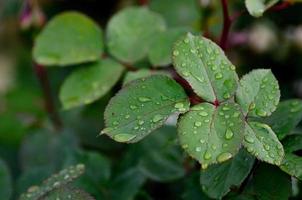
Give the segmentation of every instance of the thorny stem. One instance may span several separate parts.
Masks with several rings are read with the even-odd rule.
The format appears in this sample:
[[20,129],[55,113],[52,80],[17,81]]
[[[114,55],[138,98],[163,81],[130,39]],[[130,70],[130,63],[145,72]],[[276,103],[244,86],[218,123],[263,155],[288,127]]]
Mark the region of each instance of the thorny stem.
[[223,11],[223,28],[220,39],[220,43],[219,44],[223,50],[225,50],[227,45],[227,41],[230,29],[232,22],[232,20],[229,15],[228,8],[228,4],[227,0],[221,0],[222,7]]
[[50,118],[56,130],[60,130],[62,127],[62,122],[58,114],[54,104],[53,98],[52,98],[50,86],[48,77],[47,72],[43,66],[39,64],[35,63],[34,64],[34,70],[37,77],[40,83],[42,90],[44,98],[44,102],[46,111],[47,111]]

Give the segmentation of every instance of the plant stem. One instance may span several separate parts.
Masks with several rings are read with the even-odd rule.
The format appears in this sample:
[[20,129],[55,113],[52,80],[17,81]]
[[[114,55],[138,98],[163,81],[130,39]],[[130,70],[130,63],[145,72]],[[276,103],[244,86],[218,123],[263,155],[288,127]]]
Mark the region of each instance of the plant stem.
[[222,49],[225,50],[227,45],[227,41],[230,29],[232,22],[232,20],[229,15],[228,8],[228,4],[227,0],[221,0],[221,3],[223,11],[223,28],[220,39],[220,43],[219,44]]
[[138,0],[138,4],[142,6],[148,5],[149,4],[149,0]]
[[40,83],[42,90],[44,98],[44,102],[45,108],[56,130],[60,130],[62,127],[62,122],[55,108],[53,99],[51,94],[51,90],[48,77],[47,72],[43,66],[39,64],[34,63],[34,70],[37,77]]

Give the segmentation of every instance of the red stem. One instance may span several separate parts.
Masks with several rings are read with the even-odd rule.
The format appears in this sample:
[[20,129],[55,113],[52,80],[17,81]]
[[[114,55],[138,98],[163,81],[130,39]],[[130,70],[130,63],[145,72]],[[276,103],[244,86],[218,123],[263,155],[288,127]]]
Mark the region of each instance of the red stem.
[[47,111],[50,118],[54,126],[57,130],[60,130],[62,127],[62,123],[60,118],[55,108],[51,93],[51,91],[48,77],[47,72],[43,66],[39,64],[34,63],[34,70],[39,81],[41,86],[44,98],[44,102],[46,111]]
[[149,4],[149,0],[138,0],[138,4],[142,6],[148,5]]
[[220,44],[221,48],[225,50],[227,45],[227,41],[230,29],[232,22],[232,21],[229,15],[228,9],[228,5],[227,0],[221,0],[222,7],[223,11],[223,29],[221,34],[219,46]]
[[279,11],[285,9],[291,5],[291,3],[287,1],[285,1],[281,3],[270,8],[269,10],[272,11]]

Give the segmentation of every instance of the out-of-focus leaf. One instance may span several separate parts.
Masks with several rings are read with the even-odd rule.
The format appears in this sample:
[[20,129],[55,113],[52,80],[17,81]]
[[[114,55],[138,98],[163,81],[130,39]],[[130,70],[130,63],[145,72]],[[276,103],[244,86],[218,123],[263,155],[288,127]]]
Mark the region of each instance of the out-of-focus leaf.
[[175,44],[173,51],[173,63],[178,73],[189,82],[196,94],[205,100],[211,102],[219,101],[219,102],[227,100],[233,96],[237,88],[238,77],[235,71],[235,66],[231,64],[231,63],[225,55],[221,48],[211,41],[201,36],[194,36],[189,33],[187,35],[179,39]]
[[262,123],[256,122],[249,122],[245,124],[245,128],[243,144],[247,151],[252,154],[260,160],[267,162],[271,164],[280,165],[283,159],[284,155],[284,150],[282,145],[273,131],[268,125]]
[[53,191],[46,196],[41,198],[40,200],[58,200],[62,199],[63,200],[67,199],[74,200],[94,200],[94,199],[91,195],[84,191],[84,190],[67,187],[63,187]]
[[181,113],[187,111],[189,108],[189,101],[182,87],[175,81],[166,76],[160,75],[155,75],[147,78],[139,79],[128,84],[111,99],[105,111],[105,119],[106,127],[102,132],[114,139],[114,141],[131,143],[136,142],[142,139],[154,130],[163,125],[165,121],[171,114],[179,112]]
[[10,199],[10,198],[12,194],[13,189],[12,180],[9,169],[5,162],[1,159],[0,160],[0,196],[1,198]]
[[69,109],[73,107],[91,103],[105,95],[116,83],[119,79],[123,71],[123,66],[116,62],[110,59],[106,59],[104,60],[100,60],[97,62],[84,65],[81,69],[77,70],[67,77],[62,86],[60,92],[60,99],[65,109]]
[[261,17],[265,11],[271,7],[279,1],[280,0],[245,0],[245,3],[248,11],[252,16],[257,17]]
[[194,173],[185,179],[185,183],[184,192],[182,195],[182,199],[185,200],[210,200],[210,198],[202,191],[202,187],[200,185],[200,174],[198,173]]
[[203,169],[207,168],[209,165],[223,162],[235,156],[239,149],[243,138],[244,124],[243,117],[238,104],[232,103],[224,103],[216,108],[214,105],[207,103],[201,103],[191,108],[191,110],[180,118],[178,125],[178,130],[180,142],[183,148],[188,154],[201,163]]
[[49,22],[36,39],[33,51],[33,56],[35,61],[40,64],[48,66],[56,65],[59,66],[63,66],[82,63],[84,62],[95,61],[100,57],[103,51],[103,46],[102,31],[91,19],[84,15],[76,12],[65,12],[55,17]]
[[174,42],[182,35],[186,32],[185,29],[181,28],[175,28],[173,29],[168,29],[167,31],[158,33],[159,34],[154,35],[154,38],[149,50],[148,55],[150,61],[153,66],[157,67],[164,67],[169,65],[172,61],[172,50]]
[[166,29],[164,21],[160,15],[151,11],[144,7],[131,7],[123,10],[119,12],[111,18],[108,24],[107,29],[107,33],[108,47],[109,51],[113,56],[122,61],[129,63],[133,63],[142,59],[146,56],[151,44],[153,40],[154,35]]
[[298,178],[298,179],[302,180],[302,157],[295,154],[294,155],[295,151],[297,151],[302,150],[302,135],[297,135],[299,134],[295,135],[291,135],[286,138],[285,139],[283,143],[284,144],[285,154],[284,160],[283,160],[281,165],[280,168],[287,173]]
[[241,78],[238,89],[236,93],[236,99],[239,105],[240,104],[245,115],[257,117],[263,117],[271,115],[272,112],[274,112],[279,102],[280,96],[280,92],[278,82],[270,70],[264,69],[258,69],[252,71],[246,75]]
[[231,187],[240,186],[240,185],[249,173],[252,168],[255,159],[244,150],[242,149],[234,158],[224,163],[211,166],[206,170],[201,172],[200,182],[205,193],[212,198],[216,199],[220,199],[230,191]]
[[201,20],[201,16],[199,6],[197,2],[198,1],[192,0],[151,0],[150,3],[150,9],[155,11],[159,13],[164,17],[167,22],[168,25],[173,27],[177,26],[196,27],[196,24],[199,24]]
[[280,140],[282,139],[294,129],[301,120],[302,118],[302,101],[297,99],[291,99],[293,100],[288,100],[281,102],[278,106],[276,110],[272,115],[268,117],[263,119],[262,121],[270,125]]
[[143,78],[147,78],[148,76],[155,75],[165,75],[169,76],[169,74],[163,71],[146,69],[141,69],[137,71],[131,71],[127,72],[127,74],[125,76],[123,83],[125,85],[130,82],[137,79]]

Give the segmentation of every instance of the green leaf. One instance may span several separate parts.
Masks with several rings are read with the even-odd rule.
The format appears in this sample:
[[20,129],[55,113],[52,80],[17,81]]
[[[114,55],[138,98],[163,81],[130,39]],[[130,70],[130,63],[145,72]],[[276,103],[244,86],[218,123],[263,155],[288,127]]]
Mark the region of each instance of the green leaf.
[[182,152],[175,140],[176,136],[176,128],[169,126],[165,126],[155,131],[147,140],[143,140],[140,144],[139,142],[141,157],[139,163],[139,168],[145,176],[153,180],[161,182],[166,182],[175,180],[180,178],[185,175],[185,170],[183,167],[184,157]]
[[271,7],[279,1],[280,0],[245,0],[245,4],[247,8],[247,9],[250,14],[251,15],[255,17],[261,17],[265,11]]
[[204,170],[207,166],[218,162],[221,163],[235,156],[239,149],[241,144],[244,127],[243,115],[241,114],[239,105],[232,103],[224,103],[217,107],[216,109],[214,105],[207,103],[201,103],[191,108],[191,110],[180,118],[178,125],[178,130],[180,142],[182,146],[188,154],[201,163]]
[[103,52],[103,48],[102,31],[91,19],[84,15],[76,12],[65,12],[55,17],[49,22],[36,39],[33,51],[33,56],[35,61],[40,64],[49,66],[54,65],[63,66],[98,60]]
[[164,21],[160,15],[151,11],[144,7],[131,7],[123,10],[119,12],[111,18],[108,24],[107,31],[108,48],[110,53],[115,57],[121,61],[129,63],[133,63],[142,59],[146,56],[152,42],[154,36],[165,29],[165,25]]
[[245,115],[248,114],[248,116],[263,117],[271,115],[272,112],[274,112],[279,102],[280,96],[280,92],[278,82],[270,70],[266,69],[258,69],[252,71],[246,75],[241,78],[238,89],[236,93],[236,97],[238,104],[240,104]]
[[125,85],[130,82],[134,80],[142,78],[146,78],[152,75],[165,75],[169,76],[169,74],[167,72],[163,71],[155,70],[145,69],[141,69],[137,71],[131,71],[127,72],[127,73],[124,78],[123,85]]
[[164,17],[167,22],[168,25],[172,27],[178,26],[195,27],[200,24],[201,18],[201,14],[198,3],[194,0],[154,0],[150,1],[150,9],[155,11],[159,13]]
[[179,37],[185,33],[185,30],[181,28],[176,28],[172,29],[168,29],[167,31],[159,33],[155,35],[152,43],[149,50],[148,55],[151,64],[157,67],[164,66],[168,66],[172,61],[171,57],[172,53],[173,44]]
[[280,140],[282,139],[294,129],[301,120],[302,118],[302,101],[298,99],[291,99],[293,100],[289,100],[281,102],[278,106],[275,112],[270,116],[261,120],[265,123],[269,124],[272,128]]
[[271,164],[280,165],[284,156],[284,150],[282,145],[273,131],[268,125],[262,123],[256,122],[247,122],[245,128],[243,144],[244,146],[248,151],[250,153],[257,157],[260,160],[267,162]]
[[57,189],[48,194],[44,197],[43,197],[38,200],[58,200],[62,199],[63,200],[67,199],[78,200],[94,200],[94,199],[91,195],[84,191],[80,189],[77,189],[69,187],[64,187]]
[[249,185],[247,186],[248,194],[253,194],[256,198],[254,199],[261,200],[288,200],[291,194],[291,180],[290,176],[289,176],[281,171],[281,170],[274,166],[265,164],[261,164],[255,171],[253,174],[254,174],[253,178]]
[[189,33],[187,35],[178,40],[175,44],[173,52],[173,63],[178,73],[189,82],[196,94],[198,95],[207,101],[214,102],[215,100],[222,101],[226,100],[233,96],[237,87],[238,78],[235,71],[235,67],[227,58],[222,50],[213,42],[201,36],[194,36]]
[[0,160],[0,197],[5,197],[5,199],[10,199],[10,198],[12,194],[12,190],[13,186],[12,184],[12,180],[9,169],[5,162],[1,159]]
[[284,160],[283,160],[281,165],[280,168],[287,173],[298,178],[298,179],[302,180],[302,157],[295,154],[293,153],[296,151],[302,150],[302,135],[291,135],[286,138],[285,139],[283,143],[284,144],[285,154]]
[[210,198],[203,192],[201,187],[200,186],[200,174],[197,172],[193,172],[195,173],[192,173],[187,177],[185,179],[184,191],[182,195],[182,200],[210,200]]
[[101,132],[104,133],[119,142],[126,142],[131,143],[136,142],[142,139],[151,132],[164,124],[165,121],[171,114],[179,112],[181,113],[186,112],[189,108],[189,101],[182,87],[173,80],[166,76],[160,75],[155,75],[147,78],[134,81],[128,84],[111,99],[105,111],[105,123],[107,128]]
[[68,168],[62,170],[58,173],[53,175],[43,182],[41,186],[33,186],[28,189],[26,193],[24,193],[20,196],[20,200],[35,200],[39,199],[45,195],[46,194],[71,182],[83,174],[85,170],[85,166],[82,164],[76,164],[78,165],[68,167]]
[[142,186],[146,180],[145,176],[141,174],[139,170],[136,168],[131,168],[117,176],[117,177],[110,182],[111,195],[109,199],[112,200],[122,200],[120,199],[127,200],[133,200],[135,196],[139,191],[139,190]]
[[123,66],[116,62],[111,59],[106,59],[104,60],[99,60],[98,62],[86,64],[80,69],[75,71],[69,76],[65,80],[61,88],[60,93],[60,101],[62,102],[64,109],[69,109],[78,106],[91,103],[105,95],[117,82],[122,74],[123,70]]
[[247,176],[252,168],[254,162],[254,158],[242,149],[234,158],[228,161],[221,164],[217,164],[209,167],[207,170],[201,172],[200,181],[202,185],[203,191],[209,196],[216,199],[220,199],[230,191],[231,187],[235,186],[239,186],[244,180]]

